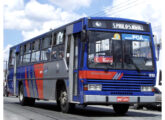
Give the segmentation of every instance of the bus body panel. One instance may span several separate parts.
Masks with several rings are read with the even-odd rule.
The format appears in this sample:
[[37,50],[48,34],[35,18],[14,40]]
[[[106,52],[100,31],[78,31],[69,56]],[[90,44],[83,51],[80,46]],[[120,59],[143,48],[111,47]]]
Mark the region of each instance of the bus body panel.
[[65,60],[59,60],[61,61],[55,61],[47,63],[44,64],[44,72],[43,70],[44,78],[43,82],[44,88],[43,86],[44,90],[44,98],[47,99],[55,99],[56,84],[57,80],[67,80],[68,78],[68,70],[67,72],[66,67],[64,61]]
[[[59,60],[61,61],[55,61],[48,63],[40,64],[36,64],[28,66],[18,67],[17,70],[17,96],[18,94],[18,82],[22,82],[24,87],[24,92],[26,97],[30,97],[44,99],[55,99],[55,95],[56,83],[57,80],[65,80],[65,82],[68,78],[68,72],[66,69],[66,67],[63,60]],[[8,83],[11,95],[12,93],[13,95],[13,71],[15,70],[11,69],[9,73],[8,79]]]

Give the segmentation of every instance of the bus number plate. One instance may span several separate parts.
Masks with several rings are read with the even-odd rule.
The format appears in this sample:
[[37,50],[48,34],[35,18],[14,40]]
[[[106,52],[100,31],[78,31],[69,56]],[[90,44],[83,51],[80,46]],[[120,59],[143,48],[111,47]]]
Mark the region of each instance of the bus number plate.
[[129,102],[129,97],[117,97],[117,102]]

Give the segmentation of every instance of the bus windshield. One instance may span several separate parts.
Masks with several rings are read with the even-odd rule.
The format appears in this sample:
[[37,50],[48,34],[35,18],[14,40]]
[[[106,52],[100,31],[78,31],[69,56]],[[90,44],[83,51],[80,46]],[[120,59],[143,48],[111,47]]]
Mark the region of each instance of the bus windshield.
[[132,34],[119,33],[103,32],[90,31],[89,35],[88,54],[88,67],[90,68],[109,69],[118,69],[137,70],[154,70],[153,60],[151,46],[150,37],[146,35]]

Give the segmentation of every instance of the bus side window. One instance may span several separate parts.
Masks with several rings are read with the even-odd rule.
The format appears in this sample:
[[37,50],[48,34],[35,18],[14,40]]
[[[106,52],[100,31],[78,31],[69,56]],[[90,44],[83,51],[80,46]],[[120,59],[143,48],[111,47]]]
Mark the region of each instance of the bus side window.
[[63,43],[65,36],[64,37],[65,32],[64,31],[60,32],[62,31],[58,32],[56,38],[57,36],[56,40],[57,38],[56,45],[61,44]]
[[9,67],[13,67],[15,62],[15,49],[13,49],[11,50],[10,51],[9,63]]
[[22,61],[23,59],[23,46],[21,46],[20,49],[20,54],[19,65],[20,65],[24,62]]
[[64,56],[64,44],[60,44],[60,45],[53,46],[51,56],[52,60],[59,60],[63,58]]
[[64,46],[65,32],[64,31],[62,32],[58,32],[56,36],[54,37],[55,39],[53,44],[51,56],[52,60],[58,60],[63,58],[64,56]]
[[42,39],[42,43],[41,52],[41,60],[46,61],[50,60],[51,47],[52,39],[51,35],[48,36]]
[[28,44],[24,45],[23,52],[23,64],[26,64],[30,62],[30,54],[31,50],[30,47],[30,43],[26,43]]
[[52,60],[55,59],[53,60],[57,59],[57,51],[55,45],[56,47],[57,36],[56,38],[56,33],[54,33],[53,36],[53,41],[52,45],[51,58]]
[[56,39],[57,41],[56,37],[57,39],[56,34],[55,32],[53,35],[53,41],[52,45],[55,46],[56,44]]
[[31,62],[38,62],[40,58],[40,40],[35,40],[37,41],[32,42],[32,49]]

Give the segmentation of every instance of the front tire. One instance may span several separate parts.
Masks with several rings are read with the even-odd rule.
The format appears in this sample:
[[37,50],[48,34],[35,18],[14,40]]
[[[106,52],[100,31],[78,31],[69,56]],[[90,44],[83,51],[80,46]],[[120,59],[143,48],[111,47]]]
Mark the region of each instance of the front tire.
[[62,89],[64,90],[61,90],[60,95],[60,105],[61,111],[65,113],[69,113],[72,112],[73,108],[74,110],[75,104],[69,103],[68,100],[68,95],[66,89]]
[[139,110],[139,109],[143,109],[143,105],[138,104],[134,104],[134,109]]
[[113,107],[114,111],[118,114],[123,115],[127,112],[128,112],[129,106],[129,104],[114,104]]

